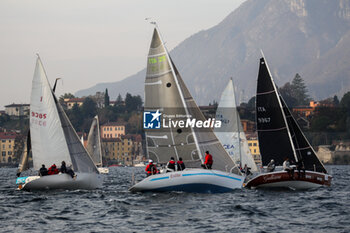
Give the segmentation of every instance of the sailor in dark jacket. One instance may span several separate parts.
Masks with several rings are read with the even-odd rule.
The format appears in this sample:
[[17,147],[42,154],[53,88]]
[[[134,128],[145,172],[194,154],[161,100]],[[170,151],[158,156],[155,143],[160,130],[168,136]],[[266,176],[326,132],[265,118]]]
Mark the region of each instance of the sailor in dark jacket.
[[171,157],[171,160],[167,163],[166,172],[173,172],[175,171],[175,167],[176,163],[175,162],[174,157]]
[[179,157],[179,161],[177,161],[177,169],[178,171],[182,171],[185,170],[185,166],[184,162],[183,162],[181,157]]
[[44,164],[42,164],[42,166],[39,171],[39,175],[41,176],[45,176],[48,175],[48,171]]

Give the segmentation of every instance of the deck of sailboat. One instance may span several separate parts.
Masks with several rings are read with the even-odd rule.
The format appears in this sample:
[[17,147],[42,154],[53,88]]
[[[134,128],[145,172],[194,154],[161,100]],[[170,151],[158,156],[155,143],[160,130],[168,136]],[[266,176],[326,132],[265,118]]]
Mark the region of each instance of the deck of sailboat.
[[317,188],[321,186],[330,186],[331,184],[332,176],[322,173],[311,171],[305,171],[305,176],[302,170],[299,176],[299,171],[295,170],[294,173],[294,177],[290,176],[287,171],[278,171],[266,173],[262,173],[248,181],[245,185],[246,188],[286,188],[298,190]]

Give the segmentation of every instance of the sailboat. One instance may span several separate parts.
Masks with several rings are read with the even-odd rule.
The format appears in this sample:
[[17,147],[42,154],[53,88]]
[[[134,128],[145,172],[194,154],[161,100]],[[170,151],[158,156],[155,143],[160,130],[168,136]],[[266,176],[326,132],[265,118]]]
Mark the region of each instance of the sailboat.
[[314,150],[301,130],[282,97],[278,91],[264,57],[260,58],[260,64],[258,76],[256,102],[256,109],[257,127],[259,143],[263,166],[266,166],[273,158],[276,166],[281,166],[287,157],[289,160],[297,162],[305,168],[305,173],[301,170],[295,170],[293,176],[286,171],[278,171],[263,173],[255,177],[246,183],[246,187],[261,188],[289,188],[294,190],[316,188],[322,186],[331,186],[332,176],[328,175],[324,166],[318,158]]
[[107,167],[103,167],[103,153],[101,139],[99,121],[97,114],[93,119],[88,136],[87,144],[86,148],[91,157],[93,161],[100,173],[107,174],[109,173],[109,169]]
[[[144,119],[146,114],[152,113],[154,120],[163,118],[163,128],[157,129],[147,129],[144,123],[146,138],[148,158],[153,160],[156,164],[166,164],[173,156],[177,161],[181,157],[186,166],[186,170],[152,175],[133,185],[129,190],[133,192],[158,191],[208,192],[213,193],[230,191],[242,187],[244,179],[231,157],[227,153],[215,135],[211,128],[202,129],[197,127],[182,127],[171,124],[166,126],[165,122],[171,121],[176,122],[181,121],[205,121],[205,119],[191,95],[164,45],[163,41],[157,28],[155,26],[148,56],[146,80],[145,83],[145,96]],[[211,171],[200,168],[204,161],[203,155],[205,151],[209,151],[213,155],[214,163]]]
[[102,186],[103,177],[99,173],[88,153],[81,143],[79,138],[71,124],[48,81],[46,74],[39,56],[38,56],[32,84],[32,89],[30,105],[30,143],[32,151],[33,163],[34,170],[39,170],[42,164],[49,166],[53,164],[60,165],[62,161],[65,161],[67,168],[71,167],[77,176],[74,178],[64,172],[56,175],[42,176],[38,176],[18,177],[16,183],[19,190],[67,189],[94,189]]
[[215,134],[226,150],[238,166],[243,167],[246,165],[250,168],[250,171],[254,173],[258,172],[258,169],[254,160],[251,154],[247,141],[237,109],[235,94],[234,89],[232,77],[228,83],[223,92],[220,99],[216,114],[216,119],[222,121],[222,126],[220,129],[216,128],[214,130]]

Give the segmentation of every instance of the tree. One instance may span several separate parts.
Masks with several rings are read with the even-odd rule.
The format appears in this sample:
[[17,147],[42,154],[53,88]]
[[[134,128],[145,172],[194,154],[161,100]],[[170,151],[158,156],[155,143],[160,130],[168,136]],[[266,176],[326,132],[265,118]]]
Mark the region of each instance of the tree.
[[76,130],[80,130],[82,122],[83,122],[84,119],[84,115],[83,117],[82,112],[78,104],[74,104],[71,110],[68,111],[67,114],[73,126]]
[[303,79],[302,80],[301,76],[297,73],[292,81],[291,88],[292,86],[292,94],[293,98],[295,98],[297,102],[295,103],[298,105],[308,105],[310,100],[310,98],[308,94],[308,91]]
[[91,118],[95,116],[97,112],[97,105],[95,101],[89,97],[86,97],[84,101],[82,107],[82,113],[85,119],[86,118]]
[[116,100],[116,105],[121,105],[123,101],[122,96],[119,94]]
[[60,102],[63,102],[65,98],[66,99],[69,99],[76,98],[73,94],[69,93],[65,93],[65,94],[60,96],[59,99]]
[[142,105],[142,100],[141,96],[137,95],[138,96],[133,96],[129,93],[127,93],[125,99],[125,107],[127,112],[139,111],[141,109]]
[[294,96],[294,90],[292,85],[288,82],[285,84],[280,88],[279,87],[279,91],[287,105],[287,106],[291,108],[297,105],[297,100]]
[[108,90],[107,87],[105,92],[104,99],[104,106],[106,107],[110,105],[110,98],[108,94]]

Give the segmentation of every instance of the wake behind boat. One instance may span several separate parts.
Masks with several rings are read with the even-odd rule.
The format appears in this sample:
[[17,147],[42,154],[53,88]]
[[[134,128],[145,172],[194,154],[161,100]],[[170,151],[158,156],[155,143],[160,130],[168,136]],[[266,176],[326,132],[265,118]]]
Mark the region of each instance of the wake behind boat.
[[[206,120],[189,92],[168,53],[160,36],[157,28],[155,27],[148,56],[147,71],[145,85],[145,101],[144,120],[148,113],[152,115],[149,124],[144,126],[146,134],[147,151],[148,157],[158,164],[166,164],[172,156],[177,160],[181,157],[187,168],[183,171],[179,171],[153,175],[144,179],[130,188],[130,191],[174,191],[197,192],[218,192],[229,191],[242,187],[244,178],[240,173],[233,160],[227,153],[213,132],[211,128],[185,127],[176,126],[171,124],[166,127],[153,127],[157,120],[160,125],[160,119],[171,121],[190,121],[195,120],[204,122]],[[200,169],[204,161],[203,156],[205,151],[209,151],[212,154],[214,159],[213,170]]]
[[272,159],[276,166],[281,166],[283,162],[288,160],[295,161],[298,169],[294,170],[290,169],[290,172],[284,171],[275,171],[260,174],[247,182],[246,187],[257,188],[278,188],[307,189],[331,185],[332,176],[328,175],[324,166],[318,158],[314,150],[304,135],[300,128],[277,89],[267,65],[263,56],[260,60],[257,89],[256,102],[257,126],[259,144],[263,166],[267,166]]
[[[23,190],[63,189],[94,189],[102,186],[102,178],[89,155],[81,143],[79,138],[50,86],[40,58],[38,56],[33,80],[30,107],[30,136],[28,142],[26,143],[27,149],[24,154],[25,157],[29,154],[28,149],[32,149],[33,164],[34,170],[39,170],[43,164],[47,166],[54,164],[60,164],[65,161],[67,168],[73,167],[76,177],[66,173],[53,175],[41,176],[18,177],[16,182],[18,189]],[[18,172],[22,172],[26,166],[21,164]],[[22,162],[29,161],[23,157]]]

